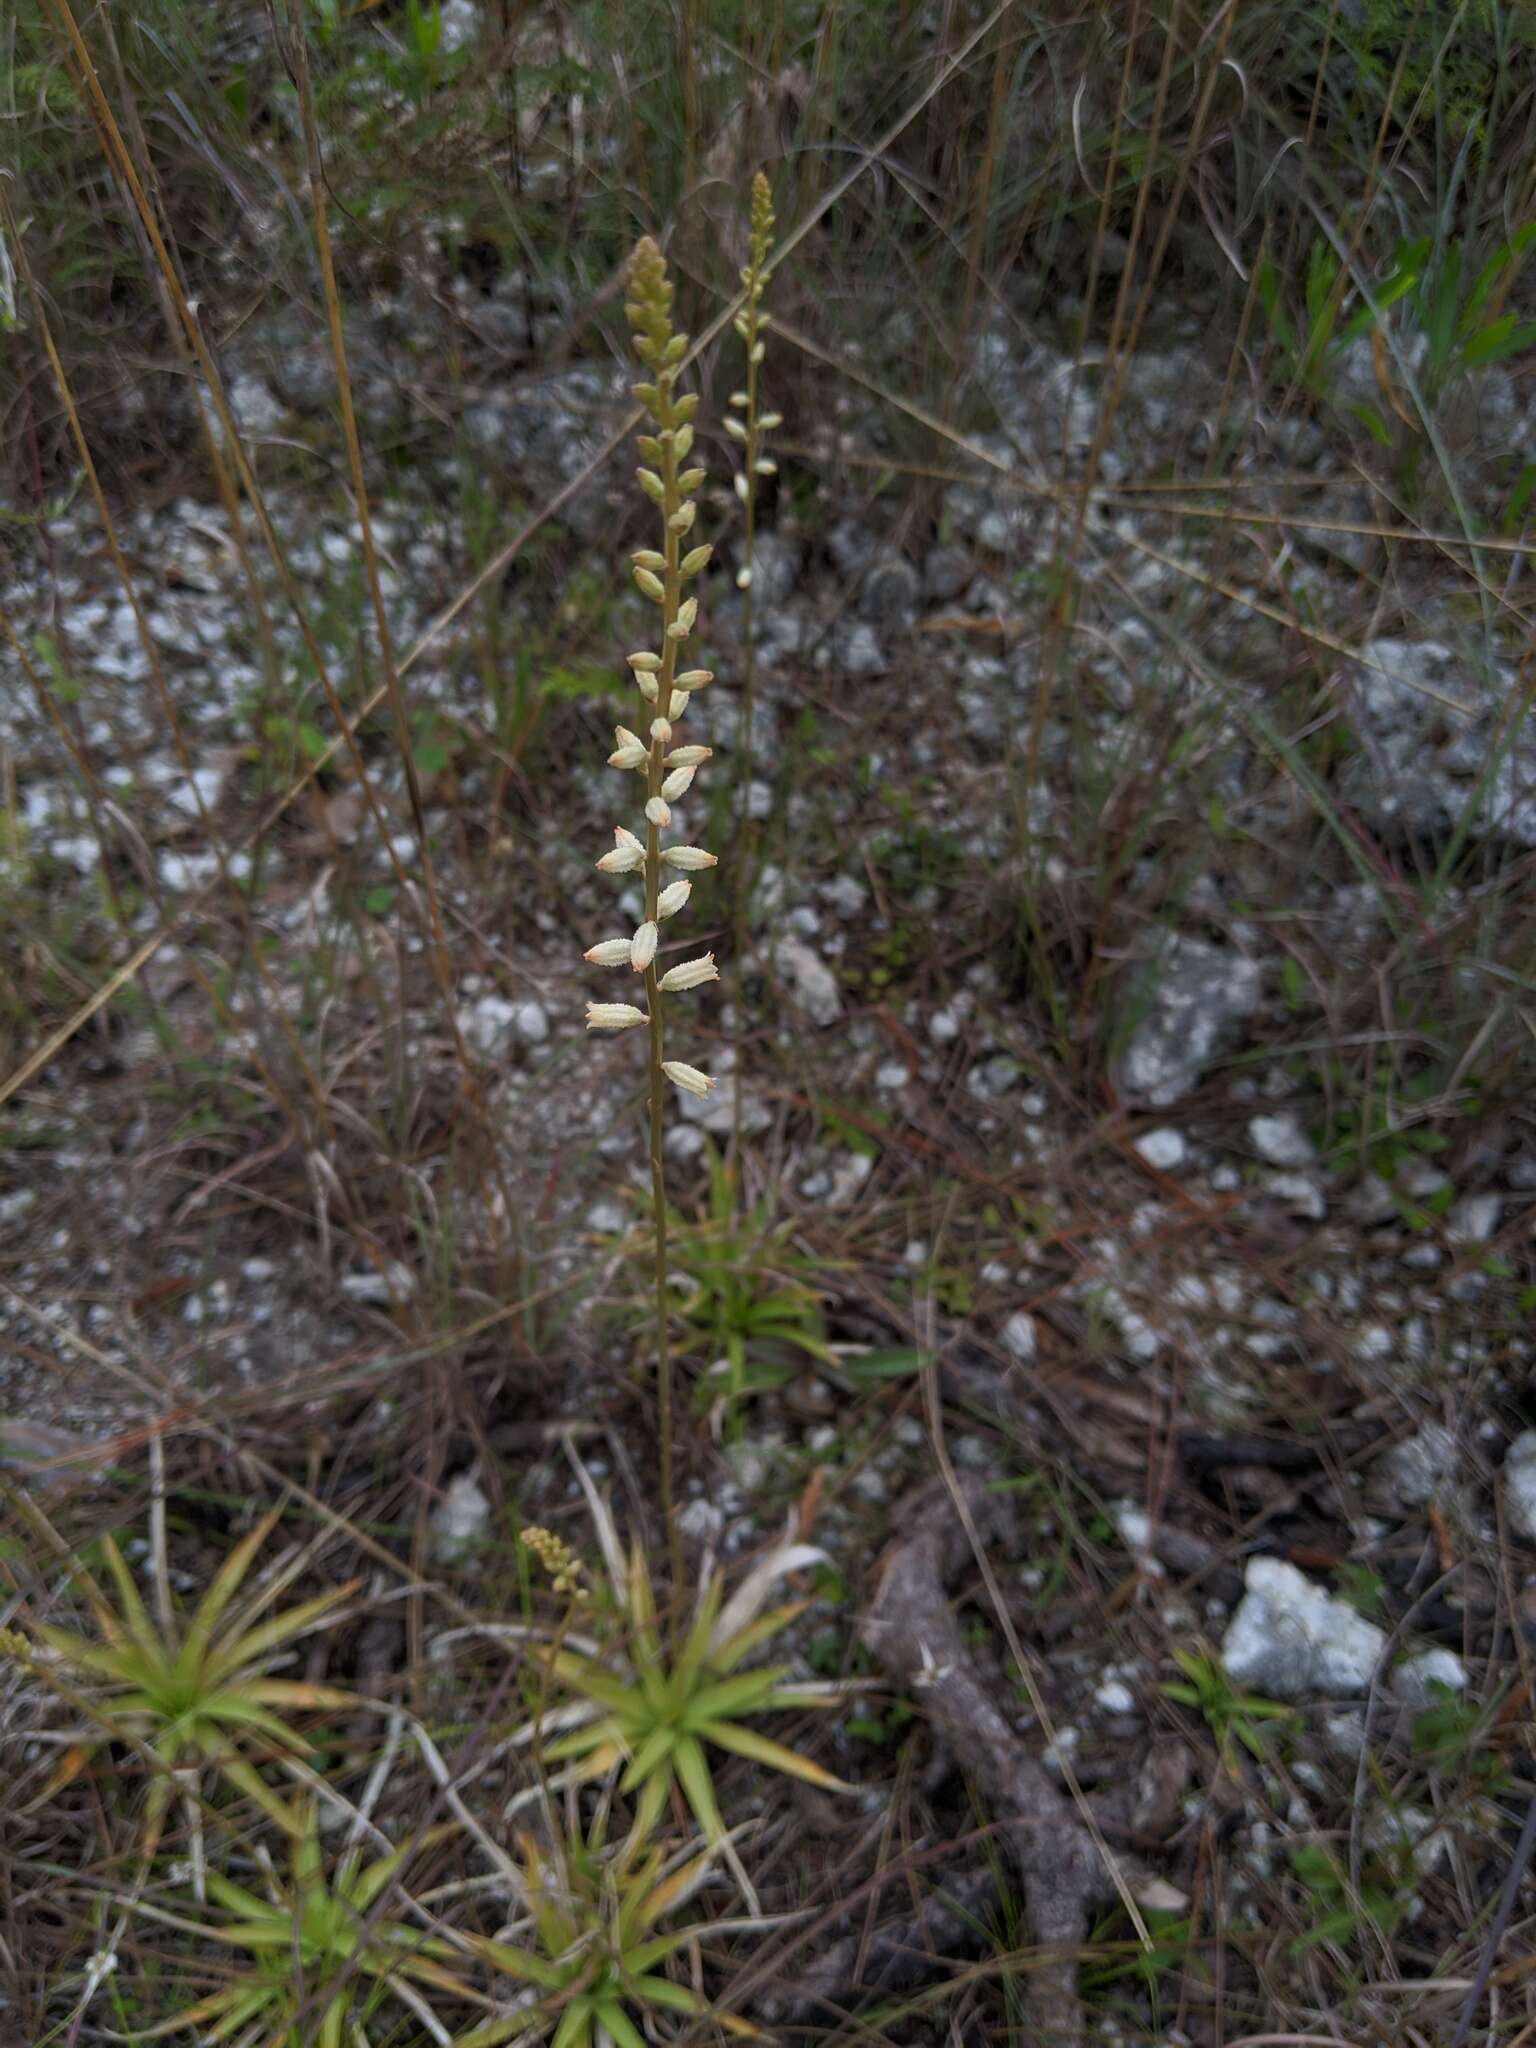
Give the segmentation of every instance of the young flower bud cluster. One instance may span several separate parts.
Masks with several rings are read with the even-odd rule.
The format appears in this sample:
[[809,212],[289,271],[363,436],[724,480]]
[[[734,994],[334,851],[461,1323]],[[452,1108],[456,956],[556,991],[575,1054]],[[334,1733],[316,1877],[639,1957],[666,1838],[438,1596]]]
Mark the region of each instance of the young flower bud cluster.
[[638,732],[618,725],[609,766],[644,776],[644,839],[622,825],[614,828],[615,847],[596,862],[603,873],[644,875],[645,915],[631,936],[603,939],[584,954],[593,966],[628,969],[643,976],[648,1009],[626,1002],[592,1002],[586,1007],[589,1030],[617,1031],[648,1022],[651,1026],[653,1086],[659,1090],[662,1076],[687,1093],[705,1095],[715,1084],[696,1067],[663,1057],[661,996],[694,989],[719,977],[712,952],[661,970],[657,964],[661,925],[685,907],[692,885],[687,879],[663,883],[664,867],[688,875],[716,866],[716,855],[689,844],[662,845],[661,835],[672,826],[671,805],[685,795],[712,749],[699,745],[674,745],[674,727],[687,710],[692,694],[713,680],[707,668],[678,669],[681,648],[697,627],[698,598],[683,591],[711,560],[711,546],[691,543],[704,469],[691,463],[697,395],[678,396],[674,385],[689,339],[671,328],[672,287],[658,246],[648,237],[638,245],[631,263],[626,308],[636,353],[649,374],[632,388],[656,429],[639,436],[639,487],[662,513],[662,547],[638,550],[631,559],[634,584],[658,611],[657,649],[638,650],[626,657],[642,702]]
[[745,296],[743,307],[733,321],[734,331],[741,340],[746,358],[746,386],[730,394],[733,411],[724,421],[726,434],[741,446],[744,466],[734,477],[734,489],[747,514],[747,548],[736,579],[738,587],[749,592],[752,580],[752,519],[756,480],[776,474],[778,464],[762,453],[763,436],[783,423],[781,414],[759,410],[759,373],[766,351],[763,335],[770,321],[760,305],[767,280],[775,219],[767,177],[759,170],[752,184],[750,261],[739,273]]
[[560,1538],[541,1525],[531,1525],[520,1531],[520,1539],[524,1546],[535,1555],[551,1578],[554,1592],[568,1596],[578,1604],[587,1602],[590,1597],[588,1590],[580,1583],[581,1563],[569,1546]]

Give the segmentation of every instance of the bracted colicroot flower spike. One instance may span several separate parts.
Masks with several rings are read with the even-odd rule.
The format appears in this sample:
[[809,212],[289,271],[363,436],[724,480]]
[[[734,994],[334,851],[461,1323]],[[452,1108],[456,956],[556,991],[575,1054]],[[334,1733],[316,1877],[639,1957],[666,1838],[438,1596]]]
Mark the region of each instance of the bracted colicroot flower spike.
[[644,776],[643,838],[620,823],[614,830],[614,847],[596,862],[609,875],[644,875],[644,916],[631,936],[603,939],[584,954],[589,964],[642,974],[647,1008],[625,1001],[588,1003],[588,1029],[615,1032],[650,1024],[650,1146],[656,1250],[656,1302],[663,1511],[673,1535],[662,1123],[666,1083],[696,1097],[708,1094],[715,1082],[695,1065],[665,1056],[663,1000],[720,978],[711,952],[661,970],[657,960],[662,925],[685,908],[693,884],[686,878],[716,865],[716,855],[693,845],[661,843],[671,823],[671,805],[687,792],[711,748],[673,742],[693,693],[713,681],[710,670],[678,666],[698,618],[698,598],[683,593],[708,563],[713,549],[695,541],[696,494],[706,473],[690,463],[698,395],[678,395],[674,386],[689,340],[672,328],[673,290],[660,249],[649,236],[639,243],[631,259],[626,307],[636,353],[650,376],[632,387],[655,429],[639,436],[638,484],[660,513],[662,546],[640,550],[631,558],[634,581],[659,614],[655,647],[626,657],[641,699],[636,731],[618,726],[610,766]]

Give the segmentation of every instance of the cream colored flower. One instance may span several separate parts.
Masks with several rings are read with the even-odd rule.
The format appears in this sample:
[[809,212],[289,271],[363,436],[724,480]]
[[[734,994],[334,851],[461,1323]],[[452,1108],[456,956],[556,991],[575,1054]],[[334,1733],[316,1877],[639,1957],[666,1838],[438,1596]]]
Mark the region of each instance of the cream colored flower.
[[683,908],[691,892],[692,883],[686,880],[678,880],[660,891],[657,900],[657,916],[661,921],[670,918]]
[[590,964],[606,967],[622,966],[630,959],[631,940],[623,938],[614,938],[600,942],[585,952],[583,958]]
[[586,1006],[586,1025],[588,1030],[605,1030],[616,1031],[634,1027],[647,1021],[645,1012],[632,1004],[589,1002]]
[[655,921],[647,920],[638,927],[630,944],[629,955],[630,965],[634,971],[641,972],[651,965],[655,957],[658,941],[658,927]]
[[635,769],[643,766],[648,758],[649,750],[636,734],[622,726],[616,726],[614,730],[616,743],[615,751],[608,756],[608,764],[619,769]]
[[668,993],[685,991],[719,979],[713,952],[680,964],[669,969],[661,976],[659,986]]
[[685,793],[693,780],[697,769],[689,764],[672,770],[664,779],[661,786],[661,795],[669,802],[674,802]]
[[662,1071],[673,1083],[685,1092],[701,1097],[707,1096],[715,1085],[714,1080],[696,1068],[681,1061],[672,1060],[662,1062]]
[[687,845],[679,845],[666,848],[660,857],[667,864],[686,872],[698,872],[717,865],[717,857],[707,850]]
[[623,874],[643,869],[645,861],[645,847],[635,836],[622,827],[615,827],[615,848],[596,863],[600,871],[610,874]]

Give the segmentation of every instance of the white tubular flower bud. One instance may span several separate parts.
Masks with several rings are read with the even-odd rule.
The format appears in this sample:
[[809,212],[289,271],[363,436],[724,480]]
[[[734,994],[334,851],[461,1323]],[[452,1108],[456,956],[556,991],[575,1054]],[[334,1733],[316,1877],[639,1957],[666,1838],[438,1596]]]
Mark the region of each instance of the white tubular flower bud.
[[657,903],[657,920],[665,920],[673,916],[684,907],[691,893],[692,883],[684,879],[670,884],[659,892]]
[[626,964],[629,959],[631,941],[622,937],[603,941],[586,951],[583,956],[588,963],[598,966],[613,967]]
[[747,431],[743,423],[731,416],[727,416],[722,423],[727,434],[733,439],[739,442],[745,442],[747,438]]
[[670,741],[672,734],[671,725],[666,718],[659,716],[652,720],[649,730],[651,740],[665,745]]
[[635,565],[659,573],[665,569],[665,557],[659,552],[652,550],[641,550],[632,554],[631,559]]
[[660,603],[665,599],[665,587],[660,578],[647,568],[636,566],[633,570],[634,579],[641,592],[655,602]]
[[690,744],[673,749],[664,757],[666,764],[670,767],[698,766],[711,757],[713,750],[709,746]]
[[753,579],[753,573],[750,566],[742,566],[736,573],[736,587],[744,591],[751,588]]
[[667,803],[663,797],[658,795],[648,798],[645,807],[645,815],[649,823],[659,828],[664,828],[671,824],[671,813]]
[[784,416],[776,412],[768,412],[761,416],[758,423],[760,433],[770,431],[782,425]]
[[679,565],[680,575],[690,577],[699,573],[708,562],[713,552],[712,544],[704,544],[688,552],[682,559]]
[[645,861],[645,847],[635,836],[622,827],[615,827],[615,848],[596,863],[600,871],[610,874],[624,874],[643,869]]
[[737,390],[730,394],[729,403],[733,406],[744,408],[749,404],[749,394],[744,390]]
[[646,1013],[633,1004],[588,1002],[586,1009],[586,1025],[588,1030],[623,1030],[646,1022]]
[[690,423],[677,430],[675,438],[675,454],[678,461],[684,460],[691,450],[694,438],[694,430]]
[[659,986],[666,992],[682,992],[719,979],[713,952],[674,966],[661,976]]
[[760,458],[754,462],[755,471],[760,476],[768,477],[777,474],[778,464],[769,458]]
[[658,700],[659,694],[658,680],[655,674],[641,671],[636,673],[635,679],[643,700],[653,704]]
[[662,658],[659,654],[649,651],[640,651],[626,656],[627,663],[634,671],[658,671],[662,665]]
[[745,473],[736,472],[733,482],[733,486],[738,499],[745,503],[750,495],[750,486]]
[[674,628],[668,630],[677,632],[678,638],[692,632],[698,613],[698,599],[690,597],[679,606]]
[[689,1064],[679,1061],[663,1061],[662,1070],[673,1083],[685,1092],[701,1097],[707,1096],[715,1085],[713,1079]]
[[698,490],[705,480],[707,473],[703,467],[695,467],[680,474],[677,480],[678,488],[685,496]]
[[653,921],[647,920],[638,927],[630,944],[629,959],[632,969],[637,972],[643,972],[654,960],[658,941],[658,925]]
[[641,468],[636,471],[637,480],[645,494],[655,503],[663,503],[665,498],[665,487],[661,477],[654,471],[645,468]]
[[648,757],[648,749],[636,734],[618,725],[615,729],[616,748],[608,758],[608,765],[621,769],[634,769],[642,766]]
[[683,504],[668,520],[667,524],[670,531],[680,534],[690,531],[696,519],[697,506],[692,500]]
[[695,766],[687,765],[675,769],[665,777],[661,785],[661,795],[668,802],[675,802],[684,795],[692,782],[696,773]]
[[698,872],[717,865],[717,856],[704,849],[687,845],[679,845],[666,848],[660,856],[663,862],[684,872]]
[[669,707],[669,714],[672,720],[679,720],[686,710],[689,702],[689,695],[687,691],[674,689],[671,695]]
[[677,687],[690,692],[704,687],[713,680],[713,672],[706,669],[692,669],[676,676],[674,680]]
[[760,364],[763,360],[766,352],[764,342],[760,340],[753,344],[750,353],[750,361],[754,364]]

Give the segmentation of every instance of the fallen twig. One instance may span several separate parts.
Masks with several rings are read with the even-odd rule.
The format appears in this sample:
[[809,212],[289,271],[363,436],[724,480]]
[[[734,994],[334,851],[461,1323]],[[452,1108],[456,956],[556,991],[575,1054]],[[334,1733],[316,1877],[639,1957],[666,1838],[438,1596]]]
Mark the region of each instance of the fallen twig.
[[[1085,2030],[1076,1985],[1077,1953],[1087,1938],[1090,1906],[1117,1895],[1112,1877],[1086,1826],[1040,1764],[1027,1750],[986,1689],[971,1662],[946,1594],[946,1584],[970,1556],[970,1541],[942,1484],[924,1489],[898,1512],[896,1525],[913,1531],[887,1553],[870,1614],[860,1633],[891,1678],[923,1700],[933,1727],[966,1769],[996,1816],[1024,1885],[1026,1909],[1035,1939],[1049,1954],[1029,1978],[1030,2040],[1043,2048],[1080,2048]],[[967,1496],[972,1522],[982,1535],[996,1535],[1007,1507],[1000,1496],[976,1489]]]

